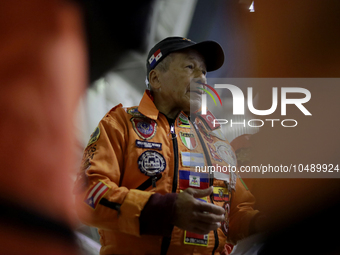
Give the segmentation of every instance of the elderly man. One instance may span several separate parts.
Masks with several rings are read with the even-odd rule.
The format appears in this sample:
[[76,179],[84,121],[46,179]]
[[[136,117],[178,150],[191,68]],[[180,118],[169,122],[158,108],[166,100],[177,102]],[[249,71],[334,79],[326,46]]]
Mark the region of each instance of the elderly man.
[[[214,173],[194,171],[193,166],[236,166],[236,159],[231,147],[217,127],[213,127],[210,122],[213,115],[209,112],[204,116],[199,114],[201,99],[201,89],[206,81],[206,73],[220,68],[224,60],[223,50],[218,43],[211,41],[197,43],[182,37],[168,37],[157,44],[150,50],[147,60],[147,74],[150,90],[146,90],[138,107],[123,108],[121,104],[111,109],[101,121],[92,136],[85,150],[82,169],[77,180],[77,188],[78,214],[84,223],[98,228],[102,245],[101,254],[214,254],[227,253],[230,249],[226,242],[233,243],[255,231],[258,212],[253,210],[254,198],[234,173]],[[190,119],[190,111],[196,115]]]

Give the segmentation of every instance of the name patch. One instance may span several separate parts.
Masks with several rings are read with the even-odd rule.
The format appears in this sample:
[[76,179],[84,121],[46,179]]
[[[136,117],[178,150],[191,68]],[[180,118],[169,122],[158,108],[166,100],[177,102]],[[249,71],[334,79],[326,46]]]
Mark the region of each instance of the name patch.
[[162,150],[162,143],[150,142],[138,140],[137,139],[135,143],[136,145],[136,146],[140,148],[155,149]]

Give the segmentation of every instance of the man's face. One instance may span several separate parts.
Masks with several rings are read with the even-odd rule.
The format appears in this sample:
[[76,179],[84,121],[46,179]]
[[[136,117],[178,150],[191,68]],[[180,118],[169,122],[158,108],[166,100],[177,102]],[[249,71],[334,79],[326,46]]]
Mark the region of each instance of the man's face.
[[162,96],[173,109],[181,110],[190,115],[190,105],[191,107],[191,111],[197,111],[201,106],[201,96],[203,91],[197,88],[198,87],[203,88],[203,86],[197,82],[206,83],[206,68],[203,57],[195,50],[190,49],[177,52],[171,54],[172,60],[169,65],[169,69],[165,72],[159,75],[159,80],[161,84],[161,90]]

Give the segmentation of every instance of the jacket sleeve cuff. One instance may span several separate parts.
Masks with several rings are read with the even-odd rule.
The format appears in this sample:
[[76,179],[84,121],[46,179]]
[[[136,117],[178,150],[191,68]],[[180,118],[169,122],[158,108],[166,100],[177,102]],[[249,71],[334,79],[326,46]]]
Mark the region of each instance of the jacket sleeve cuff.
[[140,218],[140,235],[150,235],[171,236],[171,231],[172,233],[173,226],[170,222],[174,216],[175,210],[175,204],[178,194],[174,193],[170,193],[163,195],[158,193],[154,193],[149,199],[141,213]]
[[120,211],[118,219],[118,226],[121,231],[125,233],[137,236],[141,235],[140,234],[140,229],[139,220],[140,214],[143,209],[145,205],[148,201],[152,194],[153,193],[149,192],[134,190],[134,189],[129,191],[123,203],[120,208]]

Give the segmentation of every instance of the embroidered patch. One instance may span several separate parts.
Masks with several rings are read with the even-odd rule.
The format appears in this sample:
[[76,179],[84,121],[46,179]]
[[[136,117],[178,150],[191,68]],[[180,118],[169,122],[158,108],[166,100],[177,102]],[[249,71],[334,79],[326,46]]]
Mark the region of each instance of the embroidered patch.
[[216,152],[210,145],[211,144],[207,144],[211,155],[212,159],[219,162],[222,162],[222,159],[218,156]]
[[163,156],[163,155],[156,151],[151,150],[147,150],[140,155],[138,159],[138,166],[141,172],[146,175],[151,177],[155,176],[164,171],[166,167],[166,162]]
[[[184,233],[184,244],[194,245],[203,246],[208,246],[208,240],[209,234],[202,235],[186,231]],[[199,201],[207,203],[207,199],[206,197],[204,198],[195,198]]]
[[204,166],[205,162],[204,161],[204,155],[201,153],[182,152],[181,152],[182,165],[184,166],[191,167],[200,166]]
[[130,121],[132,122],[133,128],[135,132],[136,132],[138,136],[146,140],[153,138],[156,133],[157,123],[153,120],[147,118],[143,118],[137,117],[138,118],[133,117]]
[[135,141],[136,146],[140,148],[155,149],[162,150],[162,143],[150,142],[138,140]]
[[232,166],[236,166],[237,162],[236,156],[235,155],[230,145],[224,142],[219,141],[215,143],[214,144],[217,154],[227,163]]
[[148,61],[149,61],[150,67],[153,68],[156,64],[158,60],[162,57],[162,54],[159,48],[152,56],[151,54],[151,56]]
[[205,123],[210,129],[210,130],[214,130],[220,127],[220,125],[216,120],[214,124],[214,121],[216,119],[214,115],[209,111],[208,110],[206,115],[200,115],[200,116]]
[[188,117],[186,116],[182,113],[180,113],[179,117],[177,119],[177,126],[183,128],[190,128],[190,123]]
[[214,187],[213,190],[213,195],[214,201],[219,201],[217,202],[225,201],[229,201],[229,193],[228,188],[224,187]]
[[227,166],[223,165],[213,164],[214,168],[215,166],[214,178],[220,180],[224,181],[228,183],[230,182],[230,177],[229,168]]
[[189,186],[194,187],[200,187],[200,177],[198,176],[193,175],[189,175]]
[[226,138],[221,130],[222,129],[218,129],[214,130],[208,133],[216,137],[221,140],[225,141],[226,139]]
[[110,188],[110,187],[105,184],[104,182],[100,181],[92,187],[86,194],[84,202],[92,208],[95,209],[101,199]]
[[138,111],[138,107],[134,107],[127,109],[127,113],[135,117],[143,117],[144,115]]
[[179,132],[182,143],[189,149],[192,150],[196,148],[197,146],[197,142],[194,134],[190,133],[183,132]]
[[87,147],[84,151],[84,152],[81,164],[81,169],[84,171],[88,170],[88,169],[91,165],[91,161],[94,157],[94,155],[97,149],[97,144],[95,144],[90,147]]
[[209,174],[207,173],[195,172],[193,171],[179,170],[179,188],[182,190],[184,190],[190,187],[194,187],[202,189],[205,189],[209,187]]
[[97,126],[93,133],[91,134],[90,139],[86,147],[90,146],[92,144],[97,141],[100,135],[100,128]]

